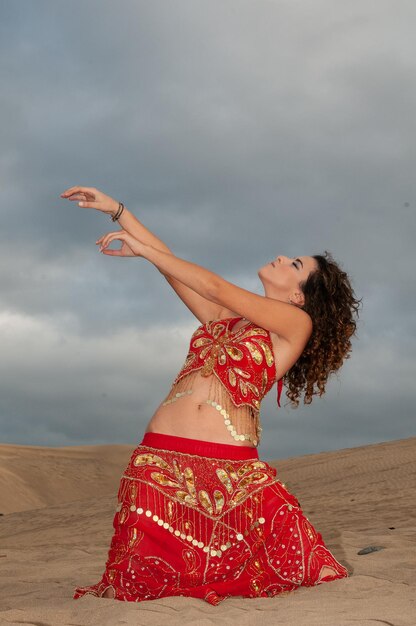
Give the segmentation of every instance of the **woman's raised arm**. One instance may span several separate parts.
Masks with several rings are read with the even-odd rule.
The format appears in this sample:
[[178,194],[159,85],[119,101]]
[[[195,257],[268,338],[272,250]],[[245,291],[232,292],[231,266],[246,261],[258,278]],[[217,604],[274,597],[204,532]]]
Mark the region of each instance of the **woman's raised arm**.
[[[228,317],[232,312],[202,296],[191,288],[170,275],[168,271],[157,268],[185,304],[201,323],[224,317]],[[129,233],[135,238],[160,251],[173,255],[172,251],[168,247],[164,242],[157,237],[149,230],[129,211],[125,209],[118,221],[121,227]]]
[[[160,272],[189,309],[202,323],[222,317],[228,317],[231,312],[206,299],[196,292],[173,277],[158,268]],[[61,193],[61,197],[74,201],[80,201],[81,208],[92,208],[113,216],[117,211],[119,205],[117,201],[95,188],[79,186],[74,186]],[[141,223],[125,206],[123,211],[118,221],[119,225],[136,239],[165,253],[172,254],[168,246]]]
[[118,240],[125,242],[131,249],[135,255],[144,257],[157,267],[159,271],[166,272],[170,275],[222,309],[230,310],[287,340],[297,350],[302,351],[312,332],[312,321],[308,313],[295,306],[273,298],[259,295],[234,285],[213,272],[198,265],[162,251],[134,239],[129,233],[122,231],[109,233],[100,239],[101,249],[104,253],[112,253],[106,249],[111,241]]

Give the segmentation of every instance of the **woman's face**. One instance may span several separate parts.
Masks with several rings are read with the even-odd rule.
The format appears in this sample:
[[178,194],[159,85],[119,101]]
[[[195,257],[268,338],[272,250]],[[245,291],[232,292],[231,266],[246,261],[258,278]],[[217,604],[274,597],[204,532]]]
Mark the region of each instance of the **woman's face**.
[[312,256],[288,257],[279,255],[272,261],[258,270],[258,275],[264,287],[266,296],[288,302],[290,299],[295,304],[302,306],[304,302],[304,298],[300,287],[300,283],[306,280],[310,273],[318,269],[317,261]]

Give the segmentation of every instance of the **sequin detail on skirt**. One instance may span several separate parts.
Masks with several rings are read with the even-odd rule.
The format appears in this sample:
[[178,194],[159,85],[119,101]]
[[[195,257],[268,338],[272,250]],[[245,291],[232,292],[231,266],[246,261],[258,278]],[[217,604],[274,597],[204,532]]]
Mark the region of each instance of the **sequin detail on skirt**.
[[[88,593],[100,597],[108,588],[112,588],[115,599],[135,602],[179,595],[200,598],[215,606],[229,596],[268,597],[294,590],[300,586],[311,586],[348,576],[347,570],[335,558],[325,545],[322,537],[303,514],[298,501],[277,478],[276,469],[259,459],[256,449],[232,445],[209,443],[157,433],[146,433],[142,442],[133,452],[120,484],[113,525],[114,531],[103,576],[97,584],[75,588],[74,600]],[[334,574],[320,577],[323,567],[330,568]],[[201,453],[205,443],[206,454]]]

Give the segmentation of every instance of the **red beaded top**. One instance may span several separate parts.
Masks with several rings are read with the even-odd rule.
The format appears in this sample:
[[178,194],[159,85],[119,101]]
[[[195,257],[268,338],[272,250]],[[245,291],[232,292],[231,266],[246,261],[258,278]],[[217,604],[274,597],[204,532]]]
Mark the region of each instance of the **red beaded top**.
[[[174,385],[182,378],[191,372],[201,369],[201,376],[210,376],[213,372],[227,390],[236,407],[246,404],[258,410],[262,400],[276,381],[276,371],[272,340],[269,331],[249,322],[234,333],[231,330],[242,317],[236,317],[206,322],[198,327],[191,337],[189,351],[184,364],[173,384]],[[277,400],[279,407],[283,382],[281,378],[278,382],[278,391]]]

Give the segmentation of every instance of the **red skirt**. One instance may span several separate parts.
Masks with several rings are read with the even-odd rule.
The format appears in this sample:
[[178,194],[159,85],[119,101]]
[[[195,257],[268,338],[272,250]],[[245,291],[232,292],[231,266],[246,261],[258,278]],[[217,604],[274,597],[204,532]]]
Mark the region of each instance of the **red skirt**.
[[[109,587],[115,599],[136,602],[170,596],[190,596],[203,599],[214,606],[229,596],[268,597],[294,590],[301,586],[312,586],[349,576],[347,569],[339,563],[325,545],[322,537],[304,515],[297,499],[290,493],[276,476],[276,469],[258,458],[257,448],[208,442],[148,432],[133,453],[120,483],[117,506],[113,522],[114,531],[103,575],[99,582],[91,586],[75,587],[74,600],[88,593],[100,598]],[[330,568],[321,576],[323,567]]]

